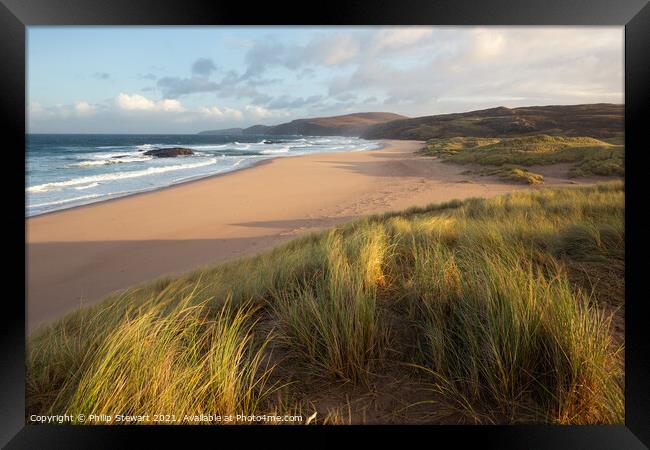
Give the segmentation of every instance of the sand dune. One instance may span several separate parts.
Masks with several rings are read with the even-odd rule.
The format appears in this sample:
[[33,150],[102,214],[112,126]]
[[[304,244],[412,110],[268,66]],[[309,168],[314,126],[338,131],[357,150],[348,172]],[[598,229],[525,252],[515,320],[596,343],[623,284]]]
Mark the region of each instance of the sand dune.
[[[196,181],[160,190],[27,219],[27,320],[29,331],[84,304],[95,302],[110,293],[160,276],[181,273],[199,267],[258,252],[302,233],[322,229],[364,215],[454,199],[491,196],[529,187],[504,183],[492,178],[462,175],[467,168],[412,154],[422,146],[418,141],[385,141],[386,146],[378,151],[319,154],[271,160],[246,170]],[[546,186],[568,183],[563,170],[546,168]]]

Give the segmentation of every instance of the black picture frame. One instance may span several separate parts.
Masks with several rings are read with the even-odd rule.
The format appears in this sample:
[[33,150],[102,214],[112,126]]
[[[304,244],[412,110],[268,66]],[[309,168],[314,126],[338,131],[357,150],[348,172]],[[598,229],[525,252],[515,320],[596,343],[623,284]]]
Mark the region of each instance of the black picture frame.
[[4,293],[3,306],[5,323],[1,330],[0,383],[0,443],[7,448],[121,448],[132,444],[133,435],[146,435],[148,445],[186,431],[187,427],[77,427],[69,425],[25,425],[25,285],[17,281],[25,279],[24,250],[21,240],[25,238],[24,207],[24,167],[25,123],[26,27],[38,25],[414,25],[625,25],[626,269],[625,425],[599,426],[476,426],[252,427],[200,427],[191,429],[209,434],[213,444],[219,444],[225,438],[247,439],[252,436],[300,433],[307,440],[316,432],[325,439],[343,439],[352,431],[381,438],[389,431],[409,436],[409,442],[453,443],[454,447],[470,443],[491,448],[555,448],[628,449],[647,448],[650,444],[650,343],[645,322],[648,318],[644,285],[648,222],[644,215],[643,172],[648,151],[644,127],[650,103],[650,7],[645,0],[548,0],[430,1],[418,0],[345,2],[338,0],[325,3],[280,4],[276,1],[252,3],[219,1],[123,0],[0,0],[0,78],[1,82],[0,119],[3,128],[4,160],[10,169],[3,176],[6,207],[4,248],[11,251],[4,259],[10,271],[5,283],[16,288],[12,294]]

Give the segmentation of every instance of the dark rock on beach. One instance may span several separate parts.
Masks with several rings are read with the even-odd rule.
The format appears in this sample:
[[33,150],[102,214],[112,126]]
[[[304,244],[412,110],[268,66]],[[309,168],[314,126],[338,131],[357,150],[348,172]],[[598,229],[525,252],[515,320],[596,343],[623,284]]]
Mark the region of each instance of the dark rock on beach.
[[177,147],[171,148],[160,148],[154,149],[144,152],[144,155],[157,157],[162,158],[182,156],[189,155],[193,155],[194,153],[191,149],[187,148]]

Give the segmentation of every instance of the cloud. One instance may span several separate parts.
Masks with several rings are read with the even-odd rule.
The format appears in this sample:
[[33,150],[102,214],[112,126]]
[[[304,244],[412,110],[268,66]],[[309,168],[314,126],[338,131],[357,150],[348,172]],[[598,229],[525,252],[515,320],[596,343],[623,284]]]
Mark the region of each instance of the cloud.
[[116,100],[117,105],[122,109],[127,110],[154,110],[156,106],[155,102],[143,96],[136,94],[131,95],[123,93],[120,93]]
[[208,106],[210,107],[199,107],[198,112],[201,116],[217,120],[226,120],[230,119],[239,121],[252,120],[254,121],[264,119],[282,117],[286,117],[288,113],[284,112],[272,111],[260,105],[246,105],[243,109],[239,109],[228,107]]
[[174,99],[164,99],[156,103],[161,110],[171,112],[182,112],[186,110],[179,101]]
[[58,119],[66,119],[74,117],[81,118],[90,117],[96,114],[98,106],[85,101],[77,101],[72,104],[59,104],[51,106],[43,106],[39,101],[30,101],[28,108],[28,112],[30,119],[41,119],[45,120]]
[[[445,28],[410,26],[362,30],[351,30],[318,33],[305,43],[300,44],[282,41],[272,37],[254,43],[245,56],[247,70],[233,85],[229,95],[235,97],[247,95],[246,89],[241,89],[241,79],[254,80],[261,79],[267,70],[277,67],[293,72],[297,80],[327,76],[325,81],[329,95],[346,105],[351,103],[353,92],[362,98],[372,97],[381,98],[385,105],[417,108],[415,112],[435,112],[441,101],[471,107],[470,96],[475,95],[479,108],[487,102],[506,102],[513,105],[557,100],[561,102],[586,101],[589,91],[597,101],[622,101],[622,28],[603,28],[593,29],[558,27],[530,28],[500,27]],[[316,108],[332,107],[319,101],[309,105],[299,98],[282,95],[266,102],[259,98],[254,101],[271,109],[289,109],[310,106]]]
[[[158,79],[156,85],[162,91],[164,98],[177,98],[184,95],[206,92],[213,92],[219,90],[219,84],[210,80],[210,77],[218,68],[210,58],[200,58],[195,60],[191,67],[192,77],[167,76]],[[157,79],[154,75],[153,78],[146,77],[152,79]]]
[[216,93],[222,98],[230,98],[239,99],[248,98],[252,103],[259,104],[265,104],[272,100],[272,96],[259,90],[258,87],[262,87],[279,82],[279,80],[257,79],[243,79],[235,70],[229,70],[217,84]]
[[[121,87],[122,93],[104,102],[92,99],[55,105],[33,101],[28,106],[30,120],[67,123],[85,117],[83,124],[114,120],[116,127],[128,117],[129,125],[149,123],[152,129],[166,124],[191,123],[195,126],[240,124],[249,125],[253,121],[336,114],[352,111],[385,110],[413,116],[478,109],[489,107],[623,101],[623,27],[437,27],[401,26],[395,27],[305,29],[301,32],[266,31],[263,37],[257,32],[237,46],[244,64],[220,67],[209,57],[196,58],[180,72],[172,72],[172,67],[148,67],[134,77],[143,81],[143,89]],[[107,83],[96,82],[97,86],[116,83],[124,78],[104,72],[95,72],[92,76]],[[201,106],[214,101],[217,105]]]
[[219,87],[217,83],[213,82],[206,78],[202,77],[183,78],[177,77],[165,77],[157,80],[157,85],[161,90],[164,96],[168,98],[176,98],[180,96],[196,93],[216,91]]
[[245,55],[245,60],[247,68],[241,79],[260,77],[269,67],[283,67],[292,71],[301,69],[302,76],[311,74],[303,69],[309,66],[339,66],[353,61],[360,53],[363,44],[355,34],[336,32],[316,35],[307,44],[286,44],[274,39],[269,39],[255,42]]
[[256,119],[261,119],[275,117],[282,116],[282,114],[277,114],[261,106],[257,105],[246,105],[245,110],[249,116]]
[[193,64],[191,69],[193,74],[198,76],[205,77],[209,77],[213,72],[217,70],[216,66],[212,60],[208,58],[198,58]]
[[415,45],[419,43],[423,40],[432,36],[433,32],[433,28],[429,27],[401,27],[397,28],[379,30],[373,37],[373,41],[371,45],[372,52],[376,54],[379,52],[389,50],[396,50]]
[[495,58],[501,56],[506,49],[507,43],[507,39],[505,33],[500,31],[495,31],[487,29],[483,29],[473,32],[473,46],[472,55],[475,59],[482,60],[494,59]]
[[243,119],[243,114],[241,111],[234,108],[224,107],[220,108],[216,106],[212,106],[210,107],[203,107],[199,108],[199,111],[202,115],[214,118],[222,118],[224,119],[229,118],[239,120]]
[[28,112],[32,115],[37,115],[43,113],[44,109],[40,102],[34,101],[30,101],[28,107]]
[[282,96],[275,98],[268,102],[267,106],[271,109],[288,109],[299,108],[317,103],[323,99],[323,95],[316,95],[310,96],[306,98],[300,97],[292,97],[288,95],[282,95]]
[[309,60],[313,63],[322,63],[329,66],[338,66],[350,62],[358,56],[362,45],[356,37],[350,34],[339,34],[331,36],[325,36],[314,39],[303,49],[304,56],[309,56]]
[[241,78],[246,79],[260,75],[265,71],[267,67],[276,65],[283,66],[293,69],[298,68],[299,62],[296,58],[291,57],[292,50],[297,50],[296,46],[289,47],[282,43],[272,40],[266,41],[259,41],[245,54],[245,61],[247,68]]
[[299,70],[296,77],[303,78],[313,75],[313,67],[321,66],[334,68],[351,64],[361,64],[366,60],[390,54],[410,47],[416,48],[433,35],[433,27],[396,27],[370,31],[366,30],[323,32],[314,35],[306,44],[285,43],[272,38],[254,42],[246,54],[245,59],[247,69],[241,78],[247,79],[262,75],[269,67],[282,67],[294,71]]
[[348,101],[356,99],[356,94],[350,93],[343,93],[341,94],[336,96],[336,99],[340,101]]
[[233,70],[227,71],[220,81],[211,80],[210,75],[217,69],[212,60],[205,58],[199,58],[192,66],[193,75],[189,78],[177,77],[165,77],[158,79],[157,86],[166,98],[175,98],[196,93],[215,92],[225,98],[249,98],[255,103],[266,103],[272,99],[270,95],[261,92],[256,88],[280,82],[280,79],[248,79]]
[[165,99],[158,101],[154,101],[138,94],[132,94],[120,93],[116,99],[116,104],[120,109],[128,111],[153,111],[176,112],[182,112],[186,110],[179,101],[175,99]]
[[[360,60],[352,71],[330,77],[327,83],[330,96],[339,97],[345,93],[361,93],[381,98],[386,106],[411,115],[472,109],[493,105],[518,106],[529,104],[576,103],[595,101],[621,102],[623,97],[622,72],[622,50],[623,36],[621,28],[576,29],[563,27],[546,28],[486,27],[466,29],[438,29],[431,33],[402,34],[385,31],[374,35],[374,57]],[[399,53],[394,50],[399,46],[403,46]]]
[[75,113],[80,117],[84,117],[91,116],[95,114],[96,110],[95,106],[92,105],[85,101],[77,101],[74,105]]

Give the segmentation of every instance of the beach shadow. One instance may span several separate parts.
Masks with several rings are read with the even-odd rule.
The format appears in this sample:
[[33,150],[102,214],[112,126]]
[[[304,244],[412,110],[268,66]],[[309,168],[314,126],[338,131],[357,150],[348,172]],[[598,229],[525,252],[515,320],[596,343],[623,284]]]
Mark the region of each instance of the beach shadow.
[[298,229],[318,228],[331,226],[353,220],[356,216],[343,216],[339,217],[324,217],[309,219],[294,219],[284,220],[262,221],[254,221],[238,223],[232,223],[227,225],[258,228]]
[[395,159],[411,156],[421,157],[414,152],[418,150],[417,149],[412,152],[396,151],[385,151],[374,153],[373,154],[371,150],[368,154],[374,158]]
[[178,275],[239,258],[260,253],[295,236],[276,235],[215,239],[110,241],[30,243],[26,245],[26,279],[27,323],[29,333],[42,323],[51,321],[81,306],[95,303],[111,293],[162,277]]
[[[428,159],[414,159],[393,159],[370,161],[335,161],[335,167],[346,171],[371,177],[427,178],[436,179],[444,179],[457,176],[467,168],[459,165],[444,163],[438,160]],[[332,164],[332,162],[322,161],[324,163]]]

